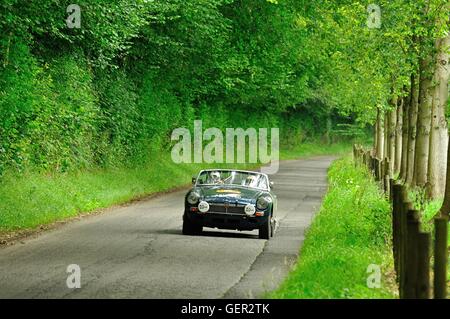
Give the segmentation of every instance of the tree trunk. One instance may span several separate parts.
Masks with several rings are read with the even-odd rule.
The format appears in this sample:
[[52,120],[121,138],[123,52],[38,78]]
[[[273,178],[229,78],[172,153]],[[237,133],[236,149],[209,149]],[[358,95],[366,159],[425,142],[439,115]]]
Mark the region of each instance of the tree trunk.
[[[440,211],[441,216],[445,216],[445,215],[450,217],[450,144],[449,142],[447,149],[447,158],[446,179],[446,186],[445,191],[444,202],[442,207]],[[450,140],[449,136],[447,140]]]
[[411,76],[411,89],[410,96],[411,94],[410,106],[408,112],[408,140],[407,153],[406,176],[406,183],[413,187],[416,186],[413,181],[414,181],[415,171],[415,153],[417,130],[418,106],[418,96],[419,94],[417,77],[414,73]]
[[388,158],[390,161],[390,143],[389,145],[390,139],[390,126],[389,111],[385,111],[384,114],[384,157],[379,159],[383,160],[384,158]]
[[415,167],[413,179],[413,184],[420,187],[425,187],[427,182],[428,163],[429,151],[429,141],[431,121],[431,109],[433,97],[432,94],[432,77],[429,72],[431,63],[431,59],[428,57],[420,61],[420,76],[419,99],[417,129],[415,153]]
[[434,199],[444,197],[447,157],[448,133],[446,116],[445,112],[447,107],[448,97],[448,85],[450,74],[450,68],[448,64],[450,56],[447,51],[450,49],[450,33],[446,37],[436,41],[437,56],[436,61],[435,78],[433,90],[433,97],[429,151],[428,174],[428,186],[427,191],[429,198]]
[[400,169],[402,156],[402,137],[403,115],[403,110],[404,98],[401,98],[400,102],[397,107],[396,113],[395,134],[395,153],[394,157],[393,174],[398,174],[400,173]]
[[326,141],[327,145],[331,145],[333,141],[332,141],[331,137],[332,125],[332,117],[331,110],[329,110],[327,115],[326,128],[326,135],[325,133]]
[[8,64],[9,55],[11,45],[12,31],[10,31],[8,36],[8,40],[5,54],[3,64],[4,69]]
[[378,146],[377,147],[378,141],[378,118],[377,121],[376,121],[373,129],[374,131],[374,147],[373,149],[376,155],[377,152]]
[[387,150],[388,156],[387,156],[389,160],[389,170],[393,175],[394,173],[395,158],[396,150],[396,132],[397,116],[397,112],[396,107],[398,99],[396,96],[392,101],[392,106],[394,106],[394,108],[388,112],[387,111],[388,127],[388,137],[387,135],[388,140],[387,145],[388,143]]
[[376,145],[377,145],[376,153],[376,157],[381,158],[379,159],[384,158],[384,134],[383,117],[379,108],[377,111],[377,141]]
[[[409,116],[409,111],[411,107],[411,92],[409,92],[407,97],[403,98],[402,119],[402,123],[401,130],[402,140],[400,166],[400,173],[399,177],[402,181],[406,181],[407,171],[408,142]],[[400,115],[397,119],[399,120]]]

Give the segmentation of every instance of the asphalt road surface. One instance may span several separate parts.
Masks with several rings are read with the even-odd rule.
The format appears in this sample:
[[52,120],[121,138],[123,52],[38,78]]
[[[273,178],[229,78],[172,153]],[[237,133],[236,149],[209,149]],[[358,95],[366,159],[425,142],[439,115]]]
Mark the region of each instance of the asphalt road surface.
[[[252,298],[259,297],[278,286],[296,260],[303,240],[305,231],[319,207],[327,186],[326,171],[333,157],[316,157],[308,159],[281,162],[279,173],[271,177],[275,184],[274,190],[278,196],[277,230],[274,237],[268,241],[258,239],[258,231],[248,232],[229,231],[206,228],[202,236],[185,236],[181,234],[184,191],[178,191],[110,210],[104,213],[72,222],[11,246],[0,248],[0,298]],[[81,288],[69,289],[66,283],[68,277],[67,266],[75,263],[81,268]]]

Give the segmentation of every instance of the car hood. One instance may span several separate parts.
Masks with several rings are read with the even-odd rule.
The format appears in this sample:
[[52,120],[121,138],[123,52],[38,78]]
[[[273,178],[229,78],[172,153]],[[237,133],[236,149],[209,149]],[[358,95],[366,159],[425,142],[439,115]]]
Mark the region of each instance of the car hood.
[[246,204],[250,203],[255,204],[258,197],[265,192],[261,190],[244,187],[236,186],[227,186],[220,185],[216,186],[207,186],[197,187],[197,190],[204,200],[211,203],[225,203],[225,202],[233,204]]

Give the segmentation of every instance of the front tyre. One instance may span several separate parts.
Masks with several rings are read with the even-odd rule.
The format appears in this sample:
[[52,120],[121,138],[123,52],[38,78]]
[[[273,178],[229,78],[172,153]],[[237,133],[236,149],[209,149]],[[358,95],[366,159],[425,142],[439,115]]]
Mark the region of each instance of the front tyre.
[[270,232],[270,237],[273,237],[274,235],[275,230],[276,226],[276,222],[274,218],[271,218],[270,229],[271,227]]
[[201,233],[203,228],[201,225],[197,225],[191,222],[188,218],[184,217],[183,220],[182,233],[185,235],[196,235]]
[[267,220],[263,223],[259,229],[259,238],[269,240],[271,235],[272,235],[272,218],[270,215]]

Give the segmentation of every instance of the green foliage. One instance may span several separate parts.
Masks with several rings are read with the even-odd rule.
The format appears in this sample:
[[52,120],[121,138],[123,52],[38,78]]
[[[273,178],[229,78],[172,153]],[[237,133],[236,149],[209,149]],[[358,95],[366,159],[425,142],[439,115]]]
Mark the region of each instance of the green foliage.
[[[329,171],[329,189],[322,206],[311,227],[307,232],[305,241],[300,253],[298,262],[279,289],[268,295],[274,298],[389,298],[394,297],[389,289],[385,274],[392,268],[391,252],[389,246],[389,241],[391,230],[390,209],[389,204],[381,193],[365,168],[361,167],[355,168],[351,159],[345,158],[333,163]],[[367,287],[367,269],[370,264],[380,265],[384,274],[381,281],[381,289],[372,289]]]
[[280,127],[284,145],[291,146],[329,131],[325,123],[331,118],[334,124],[342,119],[335,113],[331,116],[330,104],[315,91],[321,91],[317,73],[325,64],[324,59],[316,59],[311,34],[300,27],[304,8],[293,1],[276,2],[217,0],[205,2],[200,0],[138,1],[82,1],[77,3],[81,9],[81,29],[69,29],[65,24],[67,1],[44,0],[39,3],[9,0],[0,4],[0,172],[32,170],[48,172],[63,172],[89,168],[127,165],[146,162],[150,151],[166,150],[170,145],[170,132],[176,127],[184,126],[191,128],[195,119],[202,119],[205,127],[256,127]]
[[11,38],[6,43],[10,51],[7,61],[5,57],[3,64],[4,66],[0,71],[0,135],[1,139],[0,150],[0,171],[8,163],[20,164],[24,159],[21,151],[25,146],[22,140],[26,135],[24,128],[22,124],[27,121],[29,112],[33,109],[35,99],[40,97],[36,89],[37,79],[40,70],[36,64],[36,60],[31,55],[26,41],[19,38]]
[[[405,95],[404,88],[417,66],[417,57],[428,53],[435,38],[445,32],[445,24],[438,27],[433,22],[447,15],[441,8],[445,0],[432,1],[427,8],[426,1],[380,1],[382,25],[380,29],[371,29],[366,26],[368,2],[286,0],[282,1],[238,0],[172,0],[164,1],[86,0],[80,1],[82,23],[80,29],[70,29],[65,25],[67,0],[30,2],[22,0],[5,0],[0,5],[0,135],[0,165],[22,168],[30,163],[47,170],[122,162],[143,155],[148,147],[162,147],[168,143],[167,132],[176,125],[189,126],[194,118],[201,118],[217,127],[277,125],[288,129],[281,134],[285,137],[330,133],[326,124],[330,116],[334,124],[342,121],[341,114],[362,127],[373,121],[377,108],[388,108],[391,94]],[[24,150],[29,132],[28,123],[37,117],[45,122],[33,123],[50,132],[40,135],[73,137],[76,150],[68,151],[49,140],[50,146]],[[47,122],[48,114],[60,108],[72,114],[61,115],[67,119]],[[64,87],[58,82],[63,72],[71,73],[72,67],[75,74],[61,81],[79,81],[83,84]],[[287,118],[300,119],[300,126],[287,122]],[[51,147],[49,158],[41,152]],[[86,104],[77,109],[72,106],[78,102]],[[80,144],[91,145],[91,150],[83,149]],[[56,155],[61,150],[61,159]]]
[[[99,113],[97,100],[92,87],[92,78],[90,73],[76,58],[69,56],[54,59],[50,62],[40,66],[25,47],[20,56],[13,55],[2,72],[7,73],[12,69],[12,73],[5,77],[2,86],[5,90],[0,99],[2,122],[0,129],[2,140],[1,165],[14,165],[21,169],[28,167],[36,167],[44,169],[53,168],[57,170],[65,170],[68,166],[85,167],[92,162],[92,150],[89,145],[93,142]],[[18,53],[13,46],[13,52]]]
[[283,145],[291,146],[315,136],[326,135],[329,140],[367,136],[367,124],[373,121],[377,108],[388,108],[392,94],[403,95],[411,73],[416,71],[418,57],[428,54],[435,38],[447,30],[436,26],[435,21],[445,16],[441,11],[443,0],[432,1],[427,12],[424,1],[380,1],[382,25],[380,29],[371,29],[366,25],[368,2],[342,1],[296,1],[222,0],[114,1],[84,0],[78,3],[81,9],[81,29],[69,29],[66,25],[68,0],[43,0],[38,3],[21,0],[6,0],[0,6],[0,171],[34,169],[45,171],[62,171],[110,165],[116,166],[145,161],[149,150],[163,150],[170,145],[170,131],[177,126],[192,127],[193,119],[202,119],[206,127],[280,127]]

